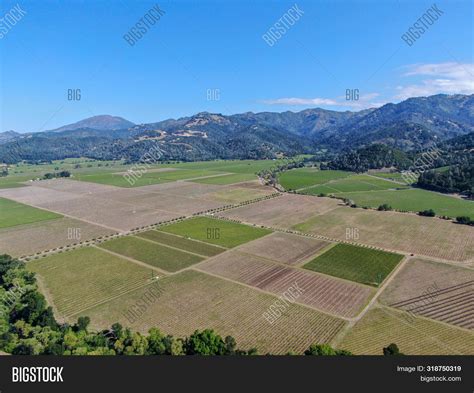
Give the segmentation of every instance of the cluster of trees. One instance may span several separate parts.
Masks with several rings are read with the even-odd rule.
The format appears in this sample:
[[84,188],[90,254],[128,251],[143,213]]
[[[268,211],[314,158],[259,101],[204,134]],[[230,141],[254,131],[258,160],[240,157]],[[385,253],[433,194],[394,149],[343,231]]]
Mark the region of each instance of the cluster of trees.
[[450,193],[460,193],[464,194],[469,198],[474,198],[474,157],[470,155],[469,159],[466,157],[466,162],[450,166],[446,171],[429,170],[422,173],[418,179],[417,186],[434,191]]
[[70,177],[71,175],[71,173],[70,172],[66,170],[61,170],[63,171],[50,173],[51,172],[46,173],[43,177],[43,179],[49,179],[65,177]]
[[311,159],[307,158],[301,159],[293,159],[286,162],[277,164],[267,169],[260,171],[257,175],[263,179],[267,185],[276,186],[278,183],[278,174],[291,169],[304,167],[306,162]]
[[376,169],[394,167],[401,169],[408,169],[412,162],[411,159],[402,151],[388,146],[384,144],[373,144],[366,147],[360,148],[354,151],[348,151],[341,154],[332,160],[324,164],[321,164],[321,169],[331,169],[344,170],[356,172],[365,172],[371,169]]
[[460,224],[469,225],[474,226],[474,220],[470,220],[472,219],[468,216],[460,216],[456,217],[456,222]]
[[473,152],[474,146],[474,132],[448,140],[439,146],[439,151],[441,152],[433,164],[432,168],[449,167],[445,170],[439,170],[435,169],[424,171],[418,178],[417,186],[427,189],[441,192],[454,193],[461,193],[470,198],[474,198],[474,156]]
[[429,209],[425,210],[418,212],[418,215],[422,216],[431,217],[435,217],[436,215],[435,211],[432,209]]
[[[76,324],[58,323],[44,297],[38,290],[34,273],[28,271],[23,263],[7,255],[0,255],[0,349],[5,352],[20,355],[184,355],[255,355],[258,351],[254,348],[247,350],[238,349],[235,339],[230,336],[223,338],[211,329],[196,331],[188,337],[178,338],[163,334],[158,328],[151,328],[146,336],[116,323],[109,329],[97,332],[88,330],[90,320],[87,316],[79,317]],[[304,354],[309,355],[351,355],[348,351],[334,349],[326,345],[312,345]]]

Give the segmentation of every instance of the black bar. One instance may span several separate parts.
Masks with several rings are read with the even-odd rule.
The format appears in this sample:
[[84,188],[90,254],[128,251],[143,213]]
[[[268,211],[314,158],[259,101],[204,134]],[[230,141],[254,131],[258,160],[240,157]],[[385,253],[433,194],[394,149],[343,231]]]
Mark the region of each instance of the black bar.
[[[0,356],[0,393],[21,392],[102,392],[140,392],[145,390],[177,392],[186,391],[225,392],[229,390],[248,392],[260,391],[264,392],[281,391],[293,392],[297,389],[303,389],[307,392],[395,392],[409,393],[464,392],[472,393],[474,389],[474,357],[452,356],[387,356],[383,357],[359,356],[305,356],[204,357],[140,356],[93,357],[17,356]],[[12,367],[31,367],[52,366],[63,367],[62,375],[64,383],[12,383]],[[424,382],[420,380],[421,375],[440,378],[461,377],[462,381],[440,382]],[[428,372],[426,366],[460,366],[462,371],[450,371]],[[396,371],[398,367],[416,367],[414,372]],[[417,366],[426,367],[423,372],[416,371]]]

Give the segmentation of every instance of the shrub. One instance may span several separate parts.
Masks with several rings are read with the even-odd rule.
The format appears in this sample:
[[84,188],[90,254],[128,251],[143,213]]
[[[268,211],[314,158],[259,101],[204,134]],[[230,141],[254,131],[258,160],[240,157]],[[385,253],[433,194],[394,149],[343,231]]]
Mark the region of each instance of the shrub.
[[432,209],[427,209],[429,210],[424,210],[419,212],[418,214],[421,216],[431,217],[435,217],[435,215],[436,215],[434,210]]

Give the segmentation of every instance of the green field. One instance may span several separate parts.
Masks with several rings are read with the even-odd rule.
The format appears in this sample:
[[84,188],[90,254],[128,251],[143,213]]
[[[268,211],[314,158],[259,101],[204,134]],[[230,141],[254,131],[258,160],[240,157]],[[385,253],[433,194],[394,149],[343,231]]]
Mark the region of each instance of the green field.
[[140,287],[149,283],[152,276],[156,276],[156,272],[151,269],[146,268],[96,248],[83,248],[73,251],[57,254],[27,263],[27,269],[39,274],[42,284],[47,288],[48,300],[52,302],[62,316],[69,316],[86,309],[112,299],[119,295]]
[[73,179],[84,181],[129,188],[130,187],[138,187],[147,185],[165,183],[179,180],[192,179],[207,176],[211,176],[220,174],[219,172],[197,169],[181,170],[171,171],[155,172],[151,170],[144,173],[139,177],[131,177],[132,181],[127,181],[127,176],[122,173],[103,173],[87,175],[76,175]]
[[272,232],[263,228],[254,227],[228,221],[215,219],[206,217],[197,217],[174,224],[163,226],[160,230],[166,232],[225,247],[231,248],[258,238],[259,238]]
[[25,187],[26,185],[13,181],[6,181],[4,182],[0,182],[0,189],[12,188]]
[[159,231],[153,230],[148,231],[140,233],[137,236],[145,238],[162,244],[181,249],[187,251],[205,256],[214,256],[226,250],[206,243],[195,241],[178,236]]
[[[123,187],[133,187],[123,177],[123,172],[133,168],[133,164],[125,165],[123,161],[101,161],[85,158],[69,158],[62,160],[56,160],[51,163],[32,164],[22,163],[8,166],[8,175],[0,178],[0,189],[21,186],[21,182],[43,178],[44,174],[66,170],[70,172],[74,179]],[[194,162],[175,162],[150,164],[148,171],[139,179],[135,179],[134,187],[179,180],[189,179],[221,173],[241,174],[254,175],[261,170],[266,169],[288,161],[283,160],[221,160]],[[236,178],[229,177],[221,183],[208,183],[211,184],[230,184],[234,182],[255,179],[255,176]],[[152,172],[157,169],[169,169],[167,168],[179,169],[180,174],[171,175],[171,172]]]
[[170,272],[174,272],[192,265],[204,259],[203,257],[174,249],[160,244],[148,241],[132,236],[128,236],[111,240],[101,244],[100,247],[116,253],[148,264]]
[[0,228],[4,228],[41,221],[50,220],[62,217],[61,215],[51,212],[36,208],[4,198],[0,198]]
[[257,179],[255,175],[244,173],[237,173],[233,174],[229,174],[220,176],[209,177],[200,179],[193,180],[193,182],[206,184],[210,184],[225,185],[243,182]]
[[374,286],[378,286],[404,257],[402,255],[361,247],[345,244],[338,244],[305,265],[304,268],[333,276]]
[[219,160],[195,162],[183,163],[179,163],[159,165],[158,167],[170,167],[184,169],[202,169],[225,172],[255,174],[262,170],[271,168],[287,161],[287,160],[280,159],[278,160]]
[[386,180],[363,174],[358,175],[353,175],[343,179],[331,181],[314,187],[307,188],[301,191],[302,194],[313,195],[318,195],[319,193],[338,194],[344,192],[359,192],[377,190],[383,190],[399,188],[407,188],[408,186]]
[[293,169],[282,173],[278,179],[279,183],[287,190],[295,190],[325,183],[332,180],[344,178],[351,174],[351,172],[340,171],[336,170],[328,170],[322,171],[315,168],[299,168],[297,169]]
[[359,206],[364,207],[364,206],[376,208],[382,204],[388,204],[394,209],[399,210],[416,212],[429,209],[433,209],[438,216],[458,217],[462,215],[474,218],[474,202],[421,189],[409,189],[405,190],[398,190],[372,191],[364,193],[359,193],[355,192],[351,193],[337,194],[337,196],[345,197],[351,199]]
[[[370,175],[382,178],[391,180],[405,184],[407,184],[404,178],[400,172],[395,172],[391,173],[385,172],[370,172]],[[408,177],[407,180],[409,180]],[[411,182],[412,181],[408,182],[411,183]]]

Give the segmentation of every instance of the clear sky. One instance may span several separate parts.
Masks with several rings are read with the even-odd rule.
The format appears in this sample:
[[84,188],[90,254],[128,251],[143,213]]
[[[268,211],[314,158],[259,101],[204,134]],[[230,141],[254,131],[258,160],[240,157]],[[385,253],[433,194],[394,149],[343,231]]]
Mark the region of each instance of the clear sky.
[[[250,111],[297,111],[310,107],[340,110],[356,110],[402,100],[408,97],[445,93],[473,94],[474,90],[473,41],[473,1],[436,1],[437,18],[410,47],[401,37],[432,5],[432,1],[407,0],[341,1],[166,1],[151,2],[120,0],[5,1],[1,3],[0,35],[1,73],[1,116],[0,131],[13,130],[24,132],[47,130],[95,115],[106,114],[121,116],[136,123],[153,122],[206,111],[228,114]],[[164,13],[156,23],[148,26],[146,34],[132,46],[122,37],[157,3]],[[278,29],[285,33],[270,45],[262,37],[283,17]],[[81,89],[81,101],[68,101],[67,89]],[[346,89],[359,89],[359,101],[346,101]]]

